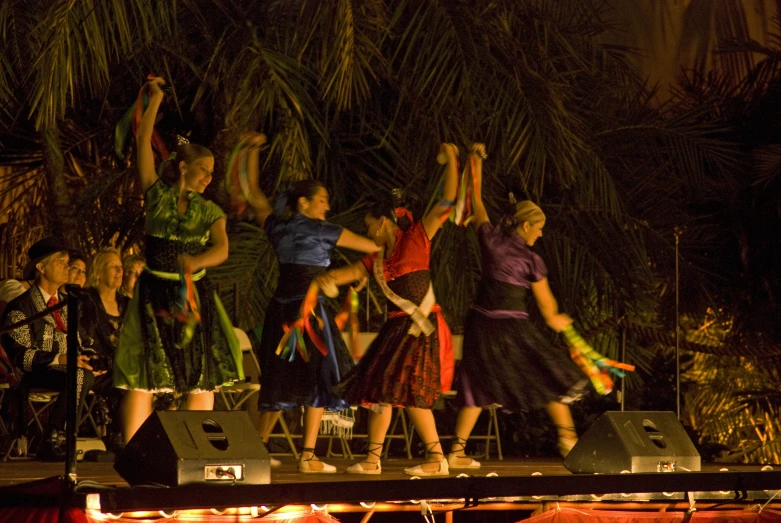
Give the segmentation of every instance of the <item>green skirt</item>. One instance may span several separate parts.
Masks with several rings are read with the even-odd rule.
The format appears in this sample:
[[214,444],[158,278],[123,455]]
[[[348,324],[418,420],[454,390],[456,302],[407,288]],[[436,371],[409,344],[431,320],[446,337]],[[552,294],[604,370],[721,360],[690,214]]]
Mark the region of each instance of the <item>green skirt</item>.
[[201,320],[196,326],[191,338],[187,335],[185,325],[170,316],[180,294],[180,281],[156,277],[148,271],[144,271],[138,280],[135,292],[126,312],[114,363],[114,386],[123,389],[157,392],[199,392],[212,391],[222,386],[244,380],[241,349],[232,324],[217,294],[205,277],[195,282],[196,300],[199,304]]

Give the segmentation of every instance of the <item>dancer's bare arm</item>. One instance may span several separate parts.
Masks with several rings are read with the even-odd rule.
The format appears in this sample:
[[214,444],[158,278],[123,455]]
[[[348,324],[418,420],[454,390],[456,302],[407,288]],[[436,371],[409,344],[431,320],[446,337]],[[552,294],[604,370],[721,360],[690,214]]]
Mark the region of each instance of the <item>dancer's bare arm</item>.
[[363,236],[356,234],[345,228],[340,235],[336,244],[339,247],[345,247],[360,252],[368,253],[379,252],[379,247],[371,240]]
[[455,202],[458,185],[457,149],[454,144],[444,143],[441,146],[441,153],[446,157],[446,178],[442,197],[431,209],[422,221],[428,238],[432,240],[436,233],[447,219]]
[[210,228],[210,238],[213,246],[197,256],[182,255],[179,262],[183,264],[191,271],[196,272],[204,268],[208,268],[217,266],[227,260],[229,248],[228,238],[226,230],[226,218],[220,218],[213,223]]
[[471,149],[469,160],[472,165],[472,173],[474,186],[473,189],[475,200],[475,205],[474,216],[472,223],[477,230],[483,223],[491,223],[482,199],[482,173],[483,157],[486,151],[484,143],[474,143]]
[[531,288],[537,304],[538,308],[546,323],[551,328],[558,333],[574,321],[567,315],[559,312],[557,302],[550,288],[547,277],[535,282],[531,282]]
[[357,281],[361,281],[368,278],[369,274],[365,266],[362,261],[358,261],[349,266],[330,270],[325,274],[317,277],[315,281],[323,283],[330,280],[334,284],[338,286],[348,284]]
[[158,179],[152,146],[152,139],[156,117],[161,103],[164,97],[163,91],[160,86],[165,84],[165,79],[158,77],[149,82],[149,104],[142,116],[137,135],[137,151],[138,169],[142,192],[145,193]]

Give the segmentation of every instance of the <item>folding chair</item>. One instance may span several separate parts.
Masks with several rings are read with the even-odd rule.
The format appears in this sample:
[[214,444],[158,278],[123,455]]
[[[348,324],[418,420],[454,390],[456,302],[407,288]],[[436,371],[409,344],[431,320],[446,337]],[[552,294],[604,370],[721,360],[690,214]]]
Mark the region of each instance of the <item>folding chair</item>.
[[[230,411],[239,410],[244,404],[249,399],[260,391],[260,383],[241,382],[228,386],[220,387],[219,392],[220,396],[226,407]],[[234,331],[239,341],[241,349],[243,354],[249,353],[259,375],[260,371],[259,363],[252,349],[250,341],[247,335],[243,330],[234,327]]]
[[279,456],[287,456],[292,455],[297,462],[300,458],[293,440],[294,439],[301,439],[303,436],[299,434],[292,435],[290,432],[284,417],[284,412],[282,412],[278,418],[277,424],[281,429],[282,433],[271,433],[268,439],[283,438],[287,441],[291,452],[270,453],[270,455]]
[[41,420],[41,415],[47,410],[54,405],[60,393],[59,391],[55,391],[44,389],[30,389],[27,395],[27,402],[29,410],[32,415],[32,419],[27,422],[28,426],[35,424],[40,434],[43,434],[44,430]]
[[[20,432],[11,441],[1,461],[6,462],[14,453],[18,457],[26,457],[31,446],[29,440],[39,435],[44,436],[44,429],[41,417],[48,409],[54,405],[60,393],[59,392],[45,389],[27,389],[21,388],[20,391],[22,395],[22,406],[20,406],[18,430]],[[31,427],[37,429],[37,433],[32,435],[28,434]],[[27,412],[31,415],[29,420],[27,420]]]
[[[397,408],[392,422],[392,423],[386,435],[384,444],[383,459],[387,459],[390,448],[390,445],[394,439],[401,439],[404,441],[407,459],[412,459],[411,448],[412,433],[409,429],[409,425],[405,408]],[[402,433],[400,434],[396,433],[399,422],[401,423]]]
[[89,422],[93,430],[96,437],[101,438],[106,435],[106,429],[105,425],[99,425],[96,420],[93,413],[94,409],[98,403],[99,397],[92,391],[90,391],[85,399],[85,403],[82,415],[80,419],[82,425],[87,422]]

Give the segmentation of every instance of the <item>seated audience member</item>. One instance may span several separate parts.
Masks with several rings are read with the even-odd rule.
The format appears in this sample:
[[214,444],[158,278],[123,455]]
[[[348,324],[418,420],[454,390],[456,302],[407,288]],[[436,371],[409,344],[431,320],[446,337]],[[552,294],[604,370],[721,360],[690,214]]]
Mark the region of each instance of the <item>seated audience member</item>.
[[146,264],[145,258],[136,254],[132,254],[125,257],[122,263],[123,271],[123,276],[122,285],[120,289],[120,294],[132,299],[135,285]]
[[75,251],[69,251],[69,259],[68,284],[74,284],[83,287],[86,285],[87,279],[87,258],[81,252]]
[[98,395],[98,403],[93,411],[98,424],[107,426],[106,443],[108,450],[118,450],[122,442],[122,429],[118,411],[123,392],[113,387],[113,362],[125,312],[130,299],[119,293],[123,278],[123,266],[118,251],[113,248],[105,248],[95,254],[90,265],[89,275],[80,305],[80,326],[85,334],[84,345],[88,345],[93,357],[91,364],[95,371],[106,371],[106,373],[96,377],[92,390]]
[[23,293],[30,288],[29,282],[11,278],[0,281],[0,315],[1,315],[7,304],[12,300]]
[[[0,281],[0,318],[8,303],[18,296],[24,293],[30,286],[29,282],[11,278]],[[9,357],[0,344],[0,383],[4,384],[8,384],[13,387],[18,384],[21,373],[14,368]]]
[[[64,391],[66,387],[67,343],[67,308],[61,308],[28,325],[20,326],[2,334],[0,341],[15,366],[24,372],[23,384],[31,388],[42,388],[50,390]],[[55,305],[65,297],[57,289],[68,281],[69,259],[67,249],[58,238],[48,237],[34,244],[28,251],[30,260],[24,269],[23,276],[26,280],[35,279],[34,284],[25,292],[11,301],[3,313],[1,324],[7,327],[17,323]],[[60,394],[50,413],[42,444],[37,451],[39,459],[51,461],[62,461],[65,457],[64,433],[66,420],[67,406],[65,395]],[[77,362],[77,385],[78,405],[83,406],[84,400],[92,385],[94,377],[87,355],[79,355]]]

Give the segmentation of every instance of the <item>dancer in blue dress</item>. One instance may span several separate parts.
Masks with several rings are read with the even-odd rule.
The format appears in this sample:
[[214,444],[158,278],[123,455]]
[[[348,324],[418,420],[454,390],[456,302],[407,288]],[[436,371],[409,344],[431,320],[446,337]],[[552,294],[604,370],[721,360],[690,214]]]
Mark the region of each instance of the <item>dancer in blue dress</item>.
[[[344,247],[365,253],[376,252],[378,248],[373,241],[353,233],[339,225],[326,222],[326,215],[330,209],[328,190],[317,180],[302,180],[294,183],[278,200],[275,211],[258,185],[258,150],[253,148],[248,160],[250,194],[247,201],[255,211],[257,221],[266,232],[278,258],[280,271],[277,287],[266,312],[261,338],[255,348],[261,366],[259,410],[263,411],[260,430],[261,436],[266,438],[275,423],[280,411],[305,406],[303,444],[298,470],[303,473],[333,473],[337,468],[317,460],[314,450],[324,409],[343,410],[350,404],[333,394],[332,389],[353,365],[353,360],[331,316],[325,308],[321,297],[316,313],[323,321],[322,327],[313,321],[304,325],[300,317],[301,305],[313,279],[329,269],[333,247]],[[258,145],[265,141],[264,135],[257,135],[251,142]]]

